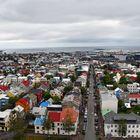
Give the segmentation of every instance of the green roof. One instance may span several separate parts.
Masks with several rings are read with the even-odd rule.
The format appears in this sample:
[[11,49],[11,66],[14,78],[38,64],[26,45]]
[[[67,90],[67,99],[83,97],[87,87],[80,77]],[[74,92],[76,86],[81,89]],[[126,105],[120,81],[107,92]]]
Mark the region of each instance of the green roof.
[[112,111],[113,110],[108,109],[104,109],[103,111],[102,109],[102,115],[103,117],[108,113]]

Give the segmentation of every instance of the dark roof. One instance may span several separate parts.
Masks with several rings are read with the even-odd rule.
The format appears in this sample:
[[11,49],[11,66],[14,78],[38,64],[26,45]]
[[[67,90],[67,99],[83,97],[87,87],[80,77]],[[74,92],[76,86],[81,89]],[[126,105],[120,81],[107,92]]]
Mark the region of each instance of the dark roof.
[[112,111],[108,113],[104,116],[105,123],[110,124],[117,124],[119,120],[122,120],[123,119],[127,121],[127,124],[140,124],[140,116],[137,115],[133,113],[127,114],[116,114],[116,113]]

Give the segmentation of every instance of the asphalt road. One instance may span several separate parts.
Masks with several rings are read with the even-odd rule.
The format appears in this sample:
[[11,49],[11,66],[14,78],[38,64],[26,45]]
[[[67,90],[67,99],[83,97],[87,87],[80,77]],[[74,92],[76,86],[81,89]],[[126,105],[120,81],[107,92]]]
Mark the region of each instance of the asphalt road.
[[94,103],[93,94],[95,91],[93,87],[94,85],[93,75],[92,77],[93,73],[93,71],[91,71],[90,78],[89,92],[90,92],[88,99],[88,104],[87,119],[87,125],[85,137],[85,140],[96,140],[95,128],[94,121]]

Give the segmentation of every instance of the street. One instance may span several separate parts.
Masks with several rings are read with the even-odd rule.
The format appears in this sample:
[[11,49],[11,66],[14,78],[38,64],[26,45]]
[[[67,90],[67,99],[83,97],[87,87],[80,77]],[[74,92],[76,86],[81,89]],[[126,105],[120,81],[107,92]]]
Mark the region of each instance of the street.
[[90,76],[90,80],[89,91],[90,93],[88,97],[88,108],[87,121],[87,125],[85,137],[85,140],[96,140],[95,128],[94,121],[94,103],[93,94],[95,91],[93,87],[94,87],[93,72],[93,68],[91,68]]

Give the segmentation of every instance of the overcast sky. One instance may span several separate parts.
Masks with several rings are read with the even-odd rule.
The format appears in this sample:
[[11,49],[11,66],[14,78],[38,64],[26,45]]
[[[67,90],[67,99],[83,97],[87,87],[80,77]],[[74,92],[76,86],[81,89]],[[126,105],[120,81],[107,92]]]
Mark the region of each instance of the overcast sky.
[[77,46],[81,45],[82,46],[123,46],[132,45],[139,46],[140,40],[140,0],[0,0],[0,49],[11,48],[38,47]]

